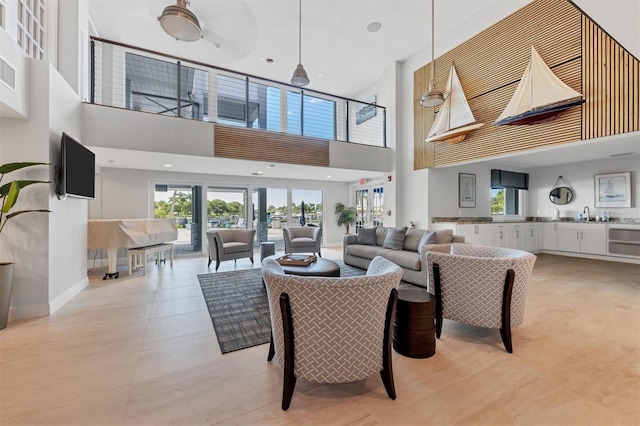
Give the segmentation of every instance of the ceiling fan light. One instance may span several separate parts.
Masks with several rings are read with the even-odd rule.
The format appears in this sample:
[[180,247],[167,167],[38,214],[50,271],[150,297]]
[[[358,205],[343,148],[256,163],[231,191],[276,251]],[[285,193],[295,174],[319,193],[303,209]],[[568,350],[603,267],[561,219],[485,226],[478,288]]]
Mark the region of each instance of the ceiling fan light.
[[298,56],[299,62],[292,76],[291,81],[292,85],[300,87],[308,85],[311,82],[301,62],[301,1],[303,0],[299,0],[299,16],[298,49]]
[[434,40],[435,38],[434,33],[435,17],[434,19],[435,11],[435,0],[431,0],[431,4],[432,8],[431,13],[431,59],[432,59],[430,68],[431,76],[429,86],[429,90],[423,94],[420,101],[420,105],[425,108],[438,106],[444,103],[444,96],[442,92],[436,90],[435,75]]
[[296,86],[302,87],[308,85],[310,81],[306,72],[302,64],[298,64],[295,70],[291,79],[291,83]]
[[443,104],[444,100],[444,96],[442,92],[436,90],[431,86],[429,91],[424,93],[421,98],[420,103],[421,107],[435,107]]
[[202,38],[203,34],[197,17],[189,10],[184,6],[186,2],[178,0],[178,5],[167,6],[158,18],[161,26],[169,35],[179,40],[186,41],[195,41]]

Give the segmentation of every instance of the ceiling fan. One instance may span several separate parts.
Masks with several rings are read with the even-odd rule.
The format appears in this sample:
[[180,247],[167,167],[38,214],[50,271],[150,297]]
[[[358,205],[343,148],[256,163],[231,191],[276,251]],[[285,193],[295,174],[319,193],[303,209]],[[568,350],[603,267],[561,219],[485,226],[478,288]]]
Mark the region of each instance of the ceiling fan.
[[[257,22],[245,0],[223,0],[213,1],[195,0],[193,6],[191,0],[177,0],[177,4],[166,6],[162,12],[157,18],[164,30],[175,39],[181,41],[198,41],[197,46],[210,47],[203,56],[202,61],[212,60],[218,63],[227,63],[241,60],[248,56],[257,43]],[[152,2],[152,6],[156,15],[159,8],[157,2]]]

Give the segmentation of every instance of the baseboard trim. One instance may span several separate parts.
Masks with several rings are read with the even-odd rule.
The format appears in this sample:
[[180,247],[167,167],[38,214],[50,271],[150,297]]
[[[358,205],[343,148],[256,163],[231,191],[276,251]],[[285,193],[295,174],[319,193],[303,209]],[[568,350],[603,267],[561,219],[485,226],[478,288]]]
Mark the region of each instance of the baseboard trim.
[[50,314],[54,313],[81,291],[88,286],[89,282],[88,277],[86,277],[65,291],[49,303],[50,310]]
[[610,255],[596,255],[583,253],[569,252],[549,250],[542,250],[537,252],[540,253],[555,255],[571,257],[575,257],[591,259],[625,263],[640,264],[640,259],[628,257],[622,257]]

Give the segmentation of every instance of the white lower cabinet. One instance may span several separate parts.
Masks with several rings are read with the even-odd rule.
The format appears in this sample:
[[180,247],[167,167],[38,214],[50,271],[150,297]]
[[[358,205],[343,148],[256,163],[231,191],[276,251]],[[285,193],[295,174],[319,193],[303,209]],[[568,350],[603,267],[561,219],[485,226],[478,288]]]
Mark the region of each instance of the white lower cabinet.
[[542,243],[541,245],[543,249],[548,250],[554,250],[554,251],[558,249],[557,240],[557,233],[558,235],[557,229],[558,223],[544,223],[543,226],[544,229],[543,234]]
[[559,223],[557,226],[557,250],[580,253],[606,255],[606,224],[585,224],[575,223],[567,224]]
[[511,248],[529,251],[535,251],[539,249],[538,238],[538,223],[523,223],[519,224],[493,224],[491,232],[491,246]]
[[457,226],[457,234],[465,236],[465,242],[468,243],[480,245],[491,245],[491,224],[463,224]]

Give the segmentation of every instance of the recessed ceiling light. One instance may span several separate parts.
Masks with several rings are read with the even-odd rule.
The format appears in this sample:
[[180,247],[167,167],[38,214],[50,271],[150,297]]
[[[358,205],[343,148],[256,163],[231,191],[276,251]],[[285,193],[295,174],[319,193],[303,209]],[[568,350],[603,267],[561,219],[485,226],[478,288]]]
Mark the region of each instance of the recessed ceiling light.
[[382,26],[380,22],[371,22],[367,27],[367,31],[374,33],[380,30]]
[[332,178],[332,176],[330,175],[325,176],[328,178]]
[[173,165],[168,163],[164,163],[166,164],[163,164],[163,166],[169,168],[173,167]]
[[257,172],[253,172],[252,175],[257,176],[263,175],[263,172],[261,171],[255,171]]
[[262,57],[257,58],[261,61],[266,61],[266,58],[261,56]]
[[277,166],[274,164],[269,164],[265,167],[270,168],[274,168]]
[[319,77],[323,77],[326,75],[323,73],[317,73],[317,76]]

